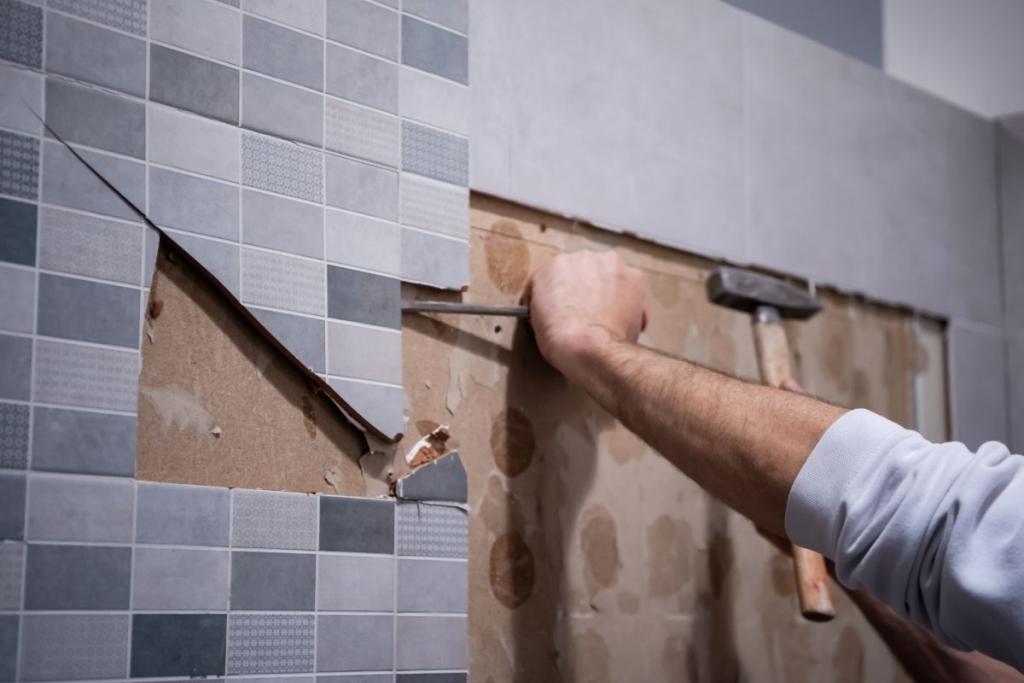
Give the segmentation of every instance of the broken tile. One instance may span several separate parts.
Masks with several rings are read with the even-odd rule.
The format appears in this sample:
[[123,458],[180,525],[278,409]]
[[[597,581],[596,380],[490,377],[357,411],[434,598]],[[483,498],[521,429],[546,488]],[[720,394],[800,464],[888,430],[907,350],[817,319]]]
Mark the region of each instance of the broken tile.
[[25,469],[27,463],[29,436],[30,409],[29,405],[4,402],[0,402],[0,468],[9,469]]
[[31,615],[27,614],[23,616],[20,664],[20,679],[26,681],[46,681],[126,678],[130,632],[130,615]]
[[227,671],[231,674],[269,674],[313,671],[315,662],[314,615],[245,614],[231,613],[229,620],[229,637],[227,655]]
[[327,3],[326,22],[327,38],[394,61],[398,59],[399,14],[395,12],[365,0],[332,0]]
[[467,502],[467,475],[458,453],[453,451],[433,461],[419,467],[397,481],[397,496],[405,500]]
[[468,656],[468,625],[466,616],[398,615],[396,638],[401,645],[397,652],[396,668],[403,670],[457,669],[466,669]]
[[421,283],[440,288],[461,289],[469,285],[469,245],[467,241],[425,232],[410,228],[402,228],[402,280]]
[[242,203],[243,227],[242,234],[243,242],[305,256],[322,258],[324,246],[323,207],[247,189],[243,191]]
[[235,64],[239,64],[241,47],[240,26],[240,13],[218,4],[200,0],[150,0],[150,31],[152,39],[182,48],[200,55]]
[[244,185],[317,203],[322,201],[323,153],[303,148],[293,143],[259,134],[242,133],[242,176]]
[[182,248],[190,254],[237,298],[240,292],[239,249],[237,245],[176,231],[168,231],[169,236]]
[[326,244],[326,260],[342,265],[351,266],[359,269],[375,271],[389,275],[400,275],[401,232],[399,226],[394,223],[380,220],[349,212],[327,209],[325,214]]
[[275,135],[282,138],[307,143],[318,147],[323,143],[324,119],[324,99],[321,94],[254,74],[244,73],[242,83],[242,126],[254,130]]
[[346,320],[396,329],[400,329],[401,321],[400,282],[396,279],[335,266],[327,266],[327,278],[328,296],[327,307],[328,317],[340,320]]
[[43,17],[41,8],[13,0],[5,0],[0,6],[0,58],[35,68],[40,68],[42,64]]
[[29,401],[31,391],[31,373],[33,353],[32,338],[0,334],[0,398]]
[[24,539],[26,491],[26,479],[23,474],[7,473],[0,473],[0,540],[19,540]]
[[277,253],[248,248],[243,248],[242,253],[242,302],[251,304],[322,316],[326,307],[324,263]]
[[315,372],[321,373],[325,371],[325,320],[318,318],[296,315],[252,307],[247,308],[267,330],[304,364]]
[[322,35],[324,28],[324,0],[246,0],[245,12],[264,16],[284,24],[293,26],[311,33]]
[[0,198],[0,261],[4,261],[24,265],[35,265],[36,253],[36,222],[37,210],[36,205],[4,198]]
[[468,156],[468,139],[410,121],[404,120],[402,124],[402,170],[461,186],[467,186],[469,165]]
[[222,488],[139,482],[136,541],[142,543],[206,546],[227,546],[229,541],[230,507],[229,490]]
[[92,477],[32,476],[29,483],[29,503],[27,513],[27,539],[34,541],[66,541],[131,543],[132,537],[134,498],[134,481],[106,479]]
[[402,63],[424,70],[463,84],[468,84],[468,41],[466,37],[437,27],[405,15],[402,18]]
[[237,69],[154,44],[150,46],[150,64],[149,95],[151,100],[188,110],[233,124],[238,124],[239,102],[239,73]]
[[128,284],[139,285],[143,238],[142,225],[138,223],[130,223],[48,207],[43,207],[40,213],[39,228],[39,266],[44,269],[76,275],[81,275]]
[[145,157],[146,131],[146,116],[144,103],[91,87],[85,87],[49,77],[46,82],[46,122],[60,137],[69,142],[82,144],[141,159]]
[[315,606],[316,558],[315,554],[242,551],[233,551],[231,563],[231,590],[230,605],[232,610],[281,611],[312,611]]
[[393,556],[365,556],[320,554],[318,558],[318,591],[317,606],[319,611],[348,611],[393,612],[395,608],[395,561]]
[[133,477],[135,460],[136,418],[131,416],[36,406],[33,429],[32,470]]
[[[235,185],[150,166],[149,171],[150,190],[149,201],[149,216],[158,225],[230,240],[237,240],[239,232],[239,188]],[[189,201],[181,201],[186,196]]]
[[48,72],[60,74],[138,96],[146,96],[146,42],[141,40],[49,11],[46,18],[46,66]]
[[243,21],[243,67],[317,90],[321,90],[323,86],[323,41],[301,33],[246,15]]
[[466,558],[468,542],[467,512],[453,505],[442,505],[413,502],[398,502],[398,514],[396,553],[405,556],[456,558]]
[[[22,583],[24,558],[26,545],[21,542],[10,540],[0,541],[0,610],[16,611],[22,607]],[[5,680],[1,675],[0,680]]]
[[329,153],[326,157],[326,202],[330,205],[393,221],[397,220],[398,208],[398,176],[395,171],[334,155]]
[[316,670],[320,672],[343,671],[392,671],[394,658],[394,617],[390,615],[322,615],[318,615],[317,634],[318,639]]
[[0,681],[14,681],[15,679],[18,656],[19,622],[18,614],[11,615],[0,615]]
[[132,549],[128,547],[117,547],[32,544],[28,546],[25,591],[25,610],[125,610],[129,609]]
[[37,135],[41,133],[42,125],[34,113],[43,111],[42,102],[43,79],[41,75],[28,70],[0,64],[0,126]]
[[[57,141],[47,141],[43,149],[43,160],[47,168],[42,185],[42,198],[44,202],[132,220],[137,218],[132,210],[67,149]],[[105,178],[139,208],[145,207],[145,179],[144,164],[135,161],[96,152],[80,150],[80,154]]]
[[326,49],[326,91],[330,94],[392,113],[397,113],[398,95],[398,86],[397,65],[344,47],[328,43]]
[[37,315],[37,335],[135,348],[138,344],[140,317],[140,289],[44,273],[40,272]]
[[147,16],[147,0],[61,0],[48,0],[49,7],[68,13],[127,32],[142,36],[146,36]]
[[360,105],[328,97],[325,106],[325,144],[327,148],[351,156],[397,168],[399,161],[399,127],[397,117]]
[[229,181],[238,182],[240,175],[240,133],[237,128],[214,120],[150,103],[148,111],[148,151],[149,161]]
[[0,330],[32,334],[36,296],[36,272],[28,269],[4,265],[0,265],[0,290],[4,293],[0,301]]
[[224,674],[226,641],[226,614],[135,614],[133,618],[131,640],[131,678],[179,676],[197,677]]
[[34,399],[40,402],[89,408],[135,412],[137,405],[139,362],[139,351],[101,348],[66,342],[40,339],[35,346],[34,383]]
[[303,494],[238,489],[233,494],[232,546],[246,548],[267,548],[293,550],[315,550],[317,546],[317,500],[315,496]]
[[39,141],[35,138],[6,131],[0,130],[0,193],[27,199],[35,199],[37,195],[39,168]]
[[375,553],[392,554],[394,550],[394,503],[389,501],[327,496],[320,496],[320,527],[319,550],[324,551]]
[[387,330],[342,322],[329,321],[327,325],[328,335],[328,357],[327,372],[332,375],[349,378],[370,380],[401,385],[402,376],[401,331]]
[[132,608],[136,610],[193,610],[224,611],[228,608],[229,585],[229,555],[228,551],[141,547],[134,549]]
[[328,376],[328,382],[353,409],[384,433],[392,436],[403,432],[405,427],[403,408],[405,398],[402,386],[373,383],[363,380],[354,380]]
[[402,8],[403,12],[414,15],[434,23],[450,28],[466,35],[469,31],[468,16],[468,0],[404,0]]

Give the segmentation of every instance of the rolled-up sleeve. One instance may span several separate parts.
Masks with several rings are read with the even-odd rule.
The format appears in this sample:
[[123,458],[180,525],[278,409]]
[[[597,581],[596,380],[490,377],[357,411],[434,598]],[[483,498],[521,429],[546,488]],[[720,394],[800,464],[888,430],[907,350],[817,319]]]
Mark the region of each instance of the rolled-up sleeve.
[[827,430],[800,471],[789,494],[785,522],[788,535],[797,544],[817,551],[835,561],[837,577],[847,587],[868,590],[902,615],[934,633],[940,640],[958,649],[981,651],[1024,671],[1024,456],[1013,454],[1002,444],[988,441],[974,453],[961,443],[935,443],[869,411],[851,410]]

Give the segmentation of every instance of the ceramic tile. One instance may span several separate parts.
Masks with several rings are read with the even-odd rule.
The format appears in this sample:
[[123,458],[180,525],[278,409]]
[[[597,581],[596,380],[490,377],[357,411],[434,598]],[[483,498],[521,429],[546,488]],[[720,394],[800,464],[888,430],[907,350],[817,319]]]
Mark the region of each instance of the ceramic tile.
[[170,235],[173,240],[190,254],[220,282],[238,298],[240,292],[239,249],[237,245],[213,240],[191,234],[172,231]]
[[6,131],[0,130],[0,193],[22,198],[33,199],[37,197],[39,169],[39,141],[35,138]]
[[131,547],[118,547],[32,544],[28,546],[26,571],[25,610],[125,610],[129,609],[131,573]]
[[229,592],[229,551],[136,547],[134,551],[132,607],[136,610],[199,610],[222,611],[227,609]]
[[390,615],[318,615],[317,636],[318,643],[316,668],[317,672],[346,671],[370,671],[391,670],[393,666],[394,632],[394,617]]
[[398,208],[398,177],[395,171],[334,155],[328,154],[326,158],[326,201],[329,205],[392,221],[397,220]]
[[0,330],[14,332],[29,333],[33,332],[33,325],[36,294],[36,271],[10,266],[0,265],[0,289],[4,294],[0,301]]
[[394,674],[390,673],[362,674],[321,675],[317,677],[317,683],[394,683],[395,679]]
[[466,558],[468,542],[467,513],[458,507],[423,503],[398,503],[397,545],[396,553],[405,556],[454,558]]
[[328,377],[329,385],[336,390],[352,408],[383,432],[392,436],[402,433],[405,428],[403,409],[405,397],[401,386],[385,385],[359,380],[353,380],[335,377]]
[[396,330],[385,330],[340,322],[330,321],[327,325],[327,371],[330,375],[398,384],[402,383],[402,357],[401,332]]
[[326,101],[326,120],[325,143],[327,148],[352,156],[397,168],[399,161],[399,133],[398,118],[363,106],[328,97]]
[[0,681],[15,681],[18,653],[19,619],[17,614],[12,615],[0,615]]
[[325,353],[325,323],[324,319],[289,314],[252,307],[248,309],[269,331],[278,340],[304,364],[315,372],[322,373],[326,370]]
[[230,605],[232,610],[282,611],[312,611],[315,605],[316,559],[314,554],[237,551],[232,553],[231,572],[231,594]]
[[402,280],[427,284],[436,287],[454,289],[461,289],[469,284],[469,242],[458,239],[451,238],[407,228],[402,228]]
[[402,63],[424,70],[463,84],[468,83],[468,41],[465,37],[428,24],[408,16],[402,16]]
[[48,0],[49,7],[79,16],[127,32],[145,36],[147,23],[147,0]]
[[24,469],[27,463],[29,432],[30,409],[28,405],[4,402],[0,402],[0,468],[11,469]]
[[463,135],[469,136],[470,89],[463,85],[438,76],[405,66],[399,69],[399,88],[401,93],[403,118],[415,120]]
[[326,551],[377,553],[390,554],[394,552],[394,502],[327,496],[320,496],[320,529],[319,550]]
[[38,335],[128,347],[137,347],[139,331],[140,303],[140,289],[42,273],[39,277],[37,323]]
[[[239,232],[239,188],[234,185],[154,167],[149,167],[150,190],[149,201],[149,216],[157,225],[237,241]],[[186,196],[189,201],[182,201]]]
[[311,33],[322,35],[324,30],[324,0],[246,0],[244,11],[270,18],[280,23],[293,26]]
[[947,329],[949,381],[949,402],[952,420],[952,436],[974,450],[983,443],[992,440],[1005,443],[1009,436],[1006,407],[1005,379],[1007,374],[1004,340],[1001,334],[975,329],[954,319]]
[[398,615],[396,638],[402,644],[397,653],[396,667],[401,670],[465,669],[468,663],[468,627],[467,618],[463,616],[408,616]]
[[396,279],[334,266],[327,266],[328,316],[340,320],[346,320],[395,329],[400,329],[401,317],[400,282]]
[[33,476],[29,483],[29,503],[27,513],[27,539],[36,541],[127,542],[132,540],[134,497],[134,482],[130,480],[116,480],[85,477],[43,477]]
[[131,412],[136,411],[139,364],[139,353],[134,351],[100,348],[49,340],[38,340],[35,347],[34,398],[41,402],[90,408],[117,410]]
[[37,210],[36,205],[9,199],[0,198],[0,261],[15,263],[22,265],[35,265],[36,259],[37,227]]
[[20,663],[20,678],[25,681],[41,681],[126,678],[130,631],[130,616],[118,615],[23,615]]
[[323,84],[323,41],[248,15],[243,19],[243,64],[246,68],[310,88],[321,91]]
[[405,120],[402,124],[402,166],[403,170],[462,186],[468,185],[468,139]]
[[323,258],[323,208],[277,196],[245,189],[242,196],[243,232],[243,242],[305,256]]
[[131,677],[185,676],[196,677],[215,675],[223,675],[225,667],[226,616],[222,614],[135,614],[133,618],[131,644]]
[[232,674],[265,674],[313,671],[315,661],[314,656],[315,640],[313,615],[233,614],[229,618],[229,639],[227,655],[227,671]]
[[235,128],[219,122],[150,103],[148,113],[148,161],[226,180],[237,182],[240,176],[240,132]]
[[464,34],[469,33],[468,0],[404,0],[402,8],[403,12],[414,15]]
[[336,211],[328,209],[326,213],[326,257],[328,261],[361,269],[376,271],[389,275],[400,275],[400,266],[401,233],[399,226],[393,223],[343,211]]
[[405,500],[440,501],[467,503],[467,476],[458,452],[452,451],[440,458],[424,465],[398,480],[396,489],[397,497]]
[[397,66],[393,63],[372,57],[363,53],[329,43],[326,49],[326,89],[327,93],[392,113],[397,113],[398,93],[398,83]]
[[317,504],[315,496],[297,493],[272,492],[240,489],[233,492],[232,546],[244,548],[267,548],[291,550],[315,550],[317,546]]
[[327,38],[391,60],[398,60],[399,17],[398,13],[364,0],[332,0],[327,3],[326,22]]
[[246,72],[242,80],[242,125],[247,128],[319,147],[323,144],[324,116],[324,97],[320,94]]
[[466,672],[437,672],[435,673],[401,673],[396,676],[397,683],[467,683],[468,679]]
[[149,96],[151,100],[188,110],[237,125],[239,108],[239,73],[237,69],[157,45],[150,45],[150,65]]
[[143,281],[148,284],[151,284],[155,269],[161,238],[160,234],[155,230],[147,226],[144,231],[144,277]]
[[145,482],[139,482],[136,539],[136,543],[211,546],[227,546],[229,541],[230,498],[228,489],[216,487],[205,487]]
[[39,268],[76,275],[80,275],[127,284],[139,285],[143,235],[141,223],[131,224],[44,206],[40,211],[39,232]]
[[322,554],[318,558],[318,609],[322,611],[350,611],[393,612],[395,608],[395,559],[391,556],[357,556]]
[[325,308],[324,264],[280,254],[246,248],[242,250],[242,300],[246,303],[323,316]]
[[[22,582],[26,544],[17,541],[7,540],[0,542],[0,610],[16,611],[22,607]],[[5,680],[1,675],[0,680]]]
[[203,0],[150,0],[150,37],[154,40],[176,46],[200,55],[235,64],[240,62],[241,43],[240,32],[240,13],[223,6]]
[[14,0],[7,0],[0,4],[0,58],[39,69],[42,64],[42,44],[43,24],[42,9]]
[[24,529],[25,525],[26,479],[23,474],[7,473],[0,473],[0,525],[0,540],[19,540],[25,537]]
[[64,140],[142,159],[145,155],[146,127],[146,116],[144,103],[90,87],[81,86],[50,78],[46,82],[46,108],[45,117],[48,124]]
[[242,133],[242,169],[243,185],[319,203],[322,199],[323,159],[322,153],[300,147],[293,143],[262,135]]
[[60,74],[134,95],[145,96],[146,82],[146,42],[141,40],[54,13],[49,11],[46,18],[46,63],[48,72]]
[[31,390],[31,370],[33,354],[33,347],[31,338],[0,334],[0,398],[29,401]]
[[[69,151],[57,142],[48,140],[43,149],[43,159],[46,169],[42,185],[42,199],[48,203],[131,220],[136,219],[136,215]],[[92,166],[139,208],[145,207],[145,175],[143,163],[95,152],[79,151]]]
[[0,65],[0,126],[37,135],[41,133],[42,125],[33,113],[43,111],[42,102],[43,79],[40,74],[6,65]]
[[32,458],[33,470],[121,476],[134,476],[135,466],[136,419],[131,416],[37,406],[34,410]]

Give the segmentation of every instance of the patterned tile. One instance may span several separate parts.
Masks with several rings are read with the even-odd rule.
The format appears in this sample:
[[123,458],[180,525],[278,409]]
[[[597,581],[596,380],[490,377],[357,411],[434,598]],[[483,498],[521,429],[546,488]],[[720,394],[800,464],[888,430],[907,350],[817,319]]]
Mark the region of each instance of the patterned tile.
[[242,300],[246,303],[266,306],[322,316],[325,310],[324,264],[275,253],[246,248],[242,250]]
[[28,451],[29,419],[30,409],[28,405],[0,402],[0,468],[22,469],[26,467]]
[[468,41],[465,37],[423,22],[404,14],[402,18],[402,64],[413,66],[463,84],[468,84]]
[[246,14],[243,21],[243,67],[316,90],[321,90],[323,83],[323,41]]
[[0,610],[19,610],[22,604],[22,585],[23,565],[26,545],[21,542],[8,540],[0,542]]
[[468,663],[468,625],[466,616],[401,615],[397,617],[396,637],[398,642],[402,643],[402,647],[398,648],[396,666],[400,670],[465,669]]
[[279,611],[312,611],[315,607],[316,557],[313,553],[297,553],[237,551],[232,553],[230,606],[232,610]]
[[403,173],[400,177],[400,207],[402,224],[465,239],[469,238],[469,202],[468,189],[432,181],[418,176]]
[[323,163],[322,154],[285,141],[261,135],[242,133],[242,178],[245,185],[314,202],[322,201]]
[[43,681],[126,678],[130,628],[130,617],[126,615],[23,615],[20,677],[26,681]]
[[135,469],[136,420],[134,416],[118,415],[71,409],[61,409],[36,406],[33,427],[32,470],[120,476],[133,476]]
[[4,398],[25,401],[29,400],[31,391],[30,381],[33,352],[32,338],[0,334],[0,398]]
[[222,614],[135,614],[133,618],[131,640],[131,678],[180,676],[197,677],[223,674],[225,661],[226,616]]
[[130,480],[99,479],[94,477],[32,476],[29,483],[29,502],[27,514],[27,539],[35,541],[69,541],[126,543],[131,542],[134,504],[134,482]]
[[82,17],[86,19],[141,36],[145,36],[147,23],[147,0],[48,0],[49,7]]
[[125,610],[129,609],[132,549],[128,547],[116,547],[32,544],[28,547],[26,571],[25,610]]
[[39,141],[34,138],[0,130],[0,193],[22,198],[33,199],[37,196],[38,188],[39,154]]
[[394,636],[394,616],[388,615],[319,615],[318,620],[317,637],[318,643],[316,668],[317,672],[350,671],[374,671],[391,670],[393,666]]
[[268,674],[312,671],[314,667],[314,615],[285,615],[231,614],[229,620],[229,633],[227,655],[227,671],[231,674]]
[[233,495],[232,546],[247,548],[266,548],[300,550],[315,550],[317,546],[317,500],[315,496],[296,493],[285,493],[249,490],[236,490]]
[[392,113],[397,113],[398,101],[398,84],[397,65],[344,47],[328,43],[327,48],[326,79],[326,93]]
[[49,12],[46,19],[46,59],[47,71],[144,97],[146,93],[146,42],[123,34],[58,14]]
[[0,330],[31,334],[34,330],[37,273],[33,270],[0,264],[0,292],[5,293],[0,299]]
[[44,269],[76,275],[80,275],[129,284],[140,285],[143,232],[141,224],[131,224],[62,210],[50,207],[42,207],[40,214],[39,237],[39,266]]
[[436,672],[432,673],[399,673],[396,679],[397,683],[467,683],[468,679],[467,673],[463,672]]
[[326,30],[328,38],[390,60],[396,60],[398,56],[399,14],[395,12],[364,0],[332,0],[327,3],[326,22]]
[[468,185],[468,139],[408,121],[402,121],[402,166],[403,170],[462,186]]
[[45,336],[134,348],[138,346],[140,315],[140,290],[136,288],[102,283],[44,273],[40,273],[39,280],[37,323],[37,334]]
[[36,261],[37,226],[37,209],[35,205],[24,202],[0,198],[0,261],[4,261],[24,265],[35,265]]
[[400,503],[398,505],[398,517],[396,547],[397,554],[403,556],[458,558],[466,558],[468,549],[467,513],[461,509],[453,506],[419,503]]
[[227,546],[229,541],[229,528],[230,502],[228,489],[216,487],[206,487],[148,482],[139,482],[137,486],[138,505],[136,528],[136,543],[210,546]]
[[324,551],[334,551],[390,554],[394,552],[394,503],[387,501],[328,496],[320,496],[320,531],[319,550]]
[[325,145],[330,149],[352,156],[394,167],[399,164],[399,134],[398,119],[393,116],[341,100],[326,98],[326,118]]
[[150,48],[150,100],[159,102],[191,111],[237,125],[239,109],[239,69],[226,66],[182,52],[153,44]]
[[139,352],[133,351],[99,348],[48,340],[39,340],[36,345],[35,372],[34,383],[36,400],[48,403],[134,412],[137,406],[137,389],[139,369]]
[[39,69],[42,64],[42,36],[43,28],[42,9],[14,0],[1,0],[0,5],[0,58]]

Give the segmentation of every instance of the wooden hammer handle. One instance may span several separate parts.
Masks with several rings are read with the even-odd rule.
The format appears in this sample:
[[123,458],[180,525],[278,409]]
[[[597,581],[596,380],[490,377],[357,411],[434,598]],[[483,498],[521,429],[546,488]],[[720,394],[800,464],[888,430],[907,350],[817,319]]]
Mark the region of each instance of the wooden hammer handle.
[[[793,545],[792,552],[801,613],[806,619],[814,621],[829,621],[836,615],[829,585],[829,579],[823,557],[817,552]],[[778,388],[783,387],[791,377],[788,345],[784,328],[773,309],[761,309],[755,315],[754,334],[760,372],[763,384]]]

